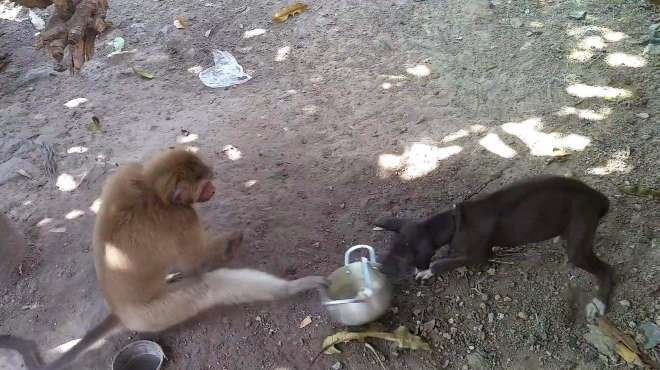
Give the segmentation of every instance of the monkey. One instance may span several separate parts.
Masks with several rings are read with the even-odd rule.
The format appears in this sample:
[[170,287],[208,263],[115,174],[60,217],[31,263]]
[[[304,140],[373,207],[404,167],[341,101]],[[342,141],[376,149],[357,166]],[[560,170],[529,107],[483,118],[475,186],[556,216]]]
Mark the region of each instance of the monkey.
[[[215,306],[278,300],[327,285],[325,278],[320,276],[308,276],[293,280],[286,280],[264,272],[247,268],[235,269],[223,267],[235,254],[243,240],[243,232],[227,232],[214,239],[208,239],[193,204],[210,201],[215,192],[212,169],[196,155],[183,149],[174,148],[161,152],[145,165],[134,163],[123,166],[106,180],[101,193],[101,204],[95,222],[93,233],[94,262],[98,283],[109,311],[108,316],[67,352],[47,366],[44,370],[59,370],[74,360],[76,356],[115,330],[123,328],[142,333],[159,332],[190,319]],[[17,342],[13,337],[0,337],[0,346],[12,348],[31,357],[36,350],[30,347],[29,342]],[[167,277],[174,268],[183,276],[168,282]]]

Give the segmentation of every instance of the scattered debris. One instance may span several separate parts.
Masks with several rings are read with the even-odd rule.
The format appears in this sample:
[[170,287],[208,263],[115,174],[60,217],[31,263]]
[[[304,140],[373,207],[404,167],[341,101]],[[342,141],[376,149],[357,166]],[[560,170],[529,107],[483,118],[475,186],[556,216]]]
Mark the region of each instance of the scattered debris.
[[569,16],[569,18],[577,20],[582,20],[586,19],[587,13],[586,11],[574,11],[576,12],[572,12]]
[[174,21],[174,26],[178,29],[185,29],[187,26],[187,22],[185,18],[181,16],[177,16]]
[[125,45],[125,39],[122,37],[118,36],[113,39],[111,45],[112,43],[113,50],[112,54],[120,53],[123,49]]
[[301,322],[299,326],[300,329],[304,328],[310,324],[311,324],[312,321],[311,316],[306,316]]
[[141,78],[150,80],[156,77],[151,73],[147,71],[140,69],[134,66],[131,66],[132,69],[134,73],[141,77]]
[[298,14],[307,9],[307,5],[301,2],[297,2],[293,4],[279,9],[272,17],[273,22],[283,22],[287,20],[289,16],[293,16]]
[[213,50],[214,66],[207,69],[198,74],[200,79],[206,86],[213,88],[227,87],[230,86],[244,83],[251,79],[252,77],[244,72],[242,67],[236,60],[233,55],[228,52],[219,50]]
[[44,29],[45,27],[45,23],[43,19],[32,10],[31,9],[28,11],[28,15],[31,23],[35,28],[36,29],[40,31]]
[[584,339],[601,353],[616,362],[616,354],[629,364],[634,364],[638,366],[645,367],[645,365],[658,366],[649,357],[639,350],[634,340],[629,336],[623,333],[612,324],[606,318],[601,318],[597,325],[589,325],[590,332],[584,335]]
[[639,185],[634,185],[630,186],[619,186],[619,190],[624,193],[641,197],[645,197],[656,200],[660,200],[660,190],[655,189],[646,187]]
[[646,339],[643,345],[645,350],[646,349],[648,350],[660,344],[660,328],[655,323],[649,322],[645,322],[640,325],[640,328]]
[[327,337],[323,340],[322,349],[325,354],[334,354],[341,353],[341,351],[335,347],[335,345],[351,341],[362,341],[369,337],[378,338],[390,341],[396,342],[399,348],[403,348],[417,350],[430,350],[430,346],[418,336],[412,335],[408,329],[404,326],[400,326],[393,332],[366,331],[364,332],[354,332],[342,331]]

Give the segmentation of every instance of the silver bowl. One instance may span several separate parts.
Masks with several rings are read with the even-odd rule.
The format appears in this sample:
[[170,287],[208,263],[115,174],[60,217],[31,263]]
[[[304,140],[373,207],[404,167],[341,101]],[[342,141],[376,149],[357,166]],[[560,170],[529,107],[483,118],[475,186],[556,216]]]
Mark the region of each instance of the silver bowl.
[[[344,258],[344,266],[336,270],[328,276],[328,288],[321,290],[322,302],[326,307],[331,317],[339,323],[350,326],[362,325],[377,319],[385,313],[389,307],[391,300],[391,287],[386,277],[379,269],[380,265],[376,262],[375,253],[372,247],[365,245],[357,245],[346,250]],[[349,263],[351,253],[359,249],[367,249],[369,253],[369,261],[363,256],[360,261]]]
[[146,340],[139,340],[129,344],[118,352],[113,361],[112,370],[160,370],[165,356],[160,346],[154,342]]

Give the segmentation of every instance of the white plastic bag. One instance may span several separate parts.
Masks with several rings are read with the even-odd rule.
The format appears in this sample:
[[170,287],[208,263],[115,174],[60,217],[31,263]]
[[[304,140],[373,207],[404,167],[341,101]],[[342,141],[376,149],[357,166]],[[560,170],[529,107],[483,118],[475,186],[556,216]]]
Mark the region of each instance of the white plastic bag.
[[226,87],[243,83],[251,79],[252,77],[244,72],[242,66],[238,64],[233,55],[228,52],[219,50],[213,50],[213,56],[215,65],[199,73],[200,80],[208,87],[215,88]]

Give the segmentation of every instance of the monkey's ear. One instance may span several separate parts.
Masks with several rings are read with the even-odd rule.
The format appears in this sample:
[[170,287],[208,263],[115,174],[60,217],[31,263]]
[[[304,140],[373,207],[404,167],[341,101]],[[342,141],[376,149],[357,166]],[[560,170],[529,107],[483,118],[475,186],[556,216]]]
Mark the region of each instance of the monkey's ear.
[[399,232],[403,226],[403,225],[409,221],[407,221],[403,219],[393,218],[384,218],[386,219],[381,219],[375,222],[374,224],[379,227],[383,228],[383,229],[395,232]]

